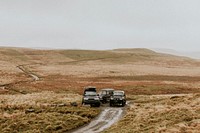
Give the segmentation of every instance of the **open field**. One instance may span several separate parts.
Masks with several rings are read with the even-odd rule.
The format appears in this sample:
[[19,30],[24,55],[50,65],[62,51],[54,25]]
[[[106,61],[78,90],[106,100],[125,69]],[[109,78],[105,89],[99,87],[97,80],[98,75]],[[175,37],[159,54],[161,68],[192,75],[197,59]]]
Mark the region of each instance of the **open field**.
[[180,95],[158,95],[144,96],[146,95],[130,96],[130,98],[132,103],[126,115],[121,121],[114,125],[109,129],[104,132],[106,133],[122,133],[120,132],[127,133],[147,133],[151,132],[160,133],[198,133],[200,129],[200,95],[198,94],[188,94],[182,95],[184,94]]
[[[41,130],[44,132],[63,132],[80,126],[90,121],[94,117],[98,115],[99,110],[87,107],[80,107],[81,95],[85,86],[96,86],[98,90],[102,88],[112,88],[124,90],[127,94],[128,99],[131,101],[130,107],[127,111],[127,115],[115,125],[106,131],[113,132],[119,131],[130,132],[181,132],[184,128],[188,131],[198,131],[199,127],[198,121],[199,101],[200,85],[200,61],[191,59],[186,57],[181,57],[157,53],[147,49],[122,49],[102,51],[80,50],[40,50],[12,48],[0,48],[0,102],[0,131],[5,132],[15,131],[16,132],[28,132],[35,128],[37,133]],[[32,113],[25,114],[25,111],[32,108],[36,110]],[[75,101],[79,105],[75,108],[69,104]],[[40,80],[34,80],[31,74],[37,76]],[[125,129],[119,130],[118,127],[125,125]],[[23,66],[24,71],[19,69],[18,65]],[[181,96],[171,98],[176,94],[181,94]],[[176,114],[175,118],[171,119],[171,114]],[[66,122],[66,119],[75,126],[73,126]],[[166,113],[166,117],[161,115]],[[188,114],[192,115],[189,118]]]
[[[0,131],[4,133],[17,132],[15,133],[22,132],[27,132],[31,133],[40,132],[65,132],[71,129],[76,128],[82,125],[87,123],[98,114],[100,110],[92,108],[84,107],[80,107],[80,102],[81,97],[77,94],[59,94],[52,92],[43,92],[39,93],[35,93],[23,95],[19,94],[13,95],[2,95],[0,98],[1,103],[0,106]],[[74,102],[78,103],[78,107],[74,107],[69,104]]]

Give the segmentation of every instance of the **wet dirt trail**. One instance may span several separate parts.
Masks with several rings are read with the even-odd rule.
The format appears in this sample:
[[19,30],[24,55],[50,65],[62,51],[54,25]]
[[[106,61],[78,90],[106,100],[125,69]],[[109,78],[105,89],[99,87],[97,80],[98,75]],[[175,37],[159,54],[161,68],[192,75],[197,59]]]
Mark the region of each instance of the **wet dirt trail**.
[[107,128],[108,128],[113,124],[117,122],[123,115],[125,110],[125,108],[121,107],[102,107],[102,111],[98,117],[93,120],[87,125],[71,132],[69,133],[99,133],[106,129]]
[[32,77],[33,81],[38,81],[39,79],[39,77],[31,72],[25,69],[24,65],[20,65],[16,67],[19,69],[23,72],[31,77]]
[[27,83],[28,82],[32,82],[40,80],[40,78],[36,75],[30,71],[25,68],[24,65],[19,65],[15,67],[21,70],[21,71],[33,79],[30,80],[30,79],[19,81],[9,83],[0,85],[0,89],[6,90],[7,91],[11,90],[18,93],[22,94],[26,94],[26,93],[16,90],[10,87],[16,84]]

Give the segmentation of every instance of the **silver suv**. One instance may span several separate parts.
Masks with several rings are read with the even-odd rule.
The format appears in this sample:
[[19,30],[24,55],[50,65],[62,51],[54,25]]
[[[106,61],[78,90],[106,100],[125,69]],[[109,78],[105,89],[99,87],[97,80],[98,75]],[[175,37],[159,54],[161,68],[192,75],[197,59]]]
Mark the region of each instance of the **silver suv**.
[[87,105],[87,104],[91,106],[92,107],[99,107],[100,105],[100,100],[99,96],[96,91],[96,88],[94,87],[89,87],[85,88],[83,96],[82,103],[83,104]]

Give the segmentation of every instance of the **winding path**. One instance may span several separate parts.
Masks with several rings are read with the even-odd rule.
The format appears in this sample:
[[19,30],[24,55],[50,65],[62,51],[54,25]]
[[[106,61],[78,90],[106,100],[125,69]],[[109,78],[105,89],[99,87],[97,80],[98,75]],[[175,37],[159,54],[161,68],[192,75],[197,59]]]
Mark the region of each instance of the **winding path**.
[[26,69],[25,69],[24,65],[20,65],[16,67],[19,69],[24,73],[32,78],[32,80],[28,79],[27,80],[19,81],[14,82],[0,85],[0,89],[8,91],[9,90],[11,90],[18,93],[25,94],[27,93],[25,93],[20,91],[12,88],[11,86],[15,85],[16,84],[24,83],[37,81],[40,80],[39,77],[30,71]]
[[26,68],[22,65],[20,65],[16,67],[18,68],[23,72],[31,77],[32,77],[33,81],[38,81],[39,79],[39,77],[31,72],[25,69]]
[[71,132],[69,133],[99,133],[108,128],[116,122],[122,117],[125,110],[125,108],[121,107],[104,107],[103,106],[102,111],[98,117],[93,120],[87,125]]

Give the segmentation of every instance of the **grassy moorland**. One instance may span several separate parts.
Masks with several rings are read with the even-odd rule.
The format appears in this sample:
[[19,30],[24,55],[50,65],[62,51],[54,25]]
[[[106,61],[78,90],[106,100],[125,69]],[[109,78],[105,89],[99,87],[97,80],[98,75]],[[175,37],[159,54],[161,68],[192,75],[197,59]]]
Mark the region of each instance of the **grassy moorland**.
[[[99,113],[98,109],[80,106],[81,96],[84,86],[96,86],[98,90],[102,88],[112,88],[124,90],[127,94],[128,99],[131,100],[130,107],[127,111],[127,115],[118,123],[105,132],[171,132],[175,131],[180,132],[184,130],[191,131],[198,131],[199,127],[198,122],[199,117],[198,113],[199,97],[196,93],[200,93],[200,61],[188,58],[158,53],[147,49],[120,49],[103,51],[81,50],[42,50],[15,48],[0,48],[0,126],[0,132],[65,132],[69,130],[80,126],[88,122]],[[37,81],[33,80],[29,73],[36,75],[40,78]],[[79,105],[75,108],[69,104],[75,101]],[[17,66],[22,65],[27,73],[23,72]],[[26,113],[26,109],[35,110],[30,113]],[[172,118],[171,114],[175,114],[175,117]],[[181,94],[181,96],[176,97],[177,94]],[[118,129],[122,126],[126,128]]]
[[159,133],[169,133],[173,132],[180,133],[184,132],[189,133],[195,133],[199,132],[200,128],[200,113],[199,115],[200,107],[200,95],[198,94],[187,94],[183,95],[157,95],[147,96],[143,95],[137,96],[130,96],[131,102],[131,104],[124,118],[110,128],[105,131],[105,133],[141,133],[139,132],[146,133],[152,132]]
[[[35,112],[31,113],[23,113],[28,107],[29,106],[26,105],[22,106],[16,106],[2,107],[1,111],[8,114],[7,118],[6,116],[0,118],[0,123],[1,123],[0,127],[0,131],[4,133],[5,131],[5,133],[16,132],[14,133],[23,132],[35,133],[38,132],[65,132],[75,128],[77,128],[87,123],[98,114],[98,113],[97,109],[88,108],[84,107],[72,107],[68,106],[64,107],[58,107],[38,106],[33,106],[29,107],[30,108],[35,110]],[[13,114],[14,113],[15,112],[21,112],[21,114]],[[12,114],[10,117],[9,114]]]
[[[68,94],[49,92],[43,92],[39,93],[35,93],[23,95],[19,94],[15,95],[2,95],[0,98],[1,103],[0,106],[0,130],[2,133],[19,132],[27,132],[31,133],[40,132],[65,132],[78,127],[89,122],[93,118],[98,114],[100,110],[95,108],[83,107],[80,106],[80,95],[76,94]],[[72,101],[78,103],[78,107],[71,106]]]

